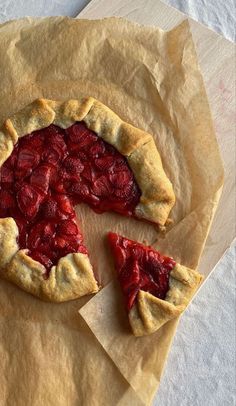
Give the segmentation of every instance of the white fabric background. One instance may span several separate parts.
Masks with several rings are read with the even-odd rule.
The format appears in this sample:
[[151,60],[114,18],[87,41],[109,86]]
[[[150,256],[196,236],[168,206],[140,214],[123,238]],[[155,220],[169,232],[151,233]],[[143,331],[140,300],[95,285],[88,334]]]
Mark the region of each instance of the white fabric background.
[[[235,333],[236,320],[235,315],[236,304],[235,297],[235,284],[236,244],[234,243],[217,266],[213,274],[207,281],[182,318],[174,341],[160,387],[154,402],[155,406],[232,406],[236,404],[235,385],[235,348],[236,344]],[[220,33],[232,41],[235,40],[236,14],[236,0],[165,0],[166,3],[175,7]],[[0,22],[15,18],[27,16],[38,16],[63,15],[76,16],[89,1],[83,0],[0,0]]]
[[202,23],[211,28],[217,32],[222,34],[228,39],[235,42],[236,18],[236,0],[164,0],[165,3],[177,8],[184,13],[187,14],[194,19]]

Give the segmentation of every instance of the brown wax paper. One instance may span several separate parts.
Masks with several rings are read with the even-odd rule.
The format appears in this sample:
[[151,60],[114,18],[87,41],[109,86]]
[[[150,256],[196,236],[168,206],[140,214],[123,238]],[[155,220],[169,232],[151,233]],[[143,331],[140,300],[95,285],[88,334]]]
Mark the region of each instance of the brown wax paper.
[[[188,23],[184,22],[170,32],[145,27],[120,19],[112,18],[96,21],[80,20],[59,17],[43,19],[25,19],[6,23],[0,26],[0,122],[39,96],[63,100],[89,94],[105,103],[125,120],[153,134],[163,161],[163,165],[173,184],[177,200],[171,215],[174,224],[164,239],[159,237],[156,228],[149,224],[110,213],[98,215],[86,206],[81,205],[77,207],[78,220],[83,231],[93,265],[100,282],[105,287],[94,298],[89,297],[63,304],[44,303],[4,281],[0,282],[0,355],[2,372],[0,376],[0,399],[3,404],[14,406],[41,405],[145,405],[150,403],[160,379],[164,364],[178,320],[171,321],[155,334],[142,338],[134,338],[130,332],[119,289],[115,280],[113,264],[106,241],[106,233],[110,230],[152,245],[186,265],[193,267],[197,266],[220,195],[223,179],[223,171],[202,78],[199,69]],[[211,269],[200,268],[207,275]]]

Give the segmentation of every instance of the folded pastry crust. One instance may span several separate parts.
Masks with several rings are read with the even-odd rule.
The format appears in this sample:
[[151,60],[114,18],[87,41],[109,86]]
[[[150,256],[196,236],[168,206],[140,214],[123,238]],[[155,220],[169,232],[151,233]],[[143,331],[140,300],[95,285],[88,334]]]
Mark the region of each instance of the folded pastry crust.
[[25,291],[34,295],[46,301],[61,302],[78,298],[85,295],[94,293],[98,291],[98,285],[94,276],[91,264],[87,255],[80,253],[73,253],[61,258],[56,266],[51,267],[48,279],[44,278],[46,270],[44,266],[27,255],[27,250],[19,250],[17,242],[18,232],[18,228],[13,218],[0,219],[0,273],[3,278],[14,283]]
[[[141,191],[140,201],[135,210],[135,216],[157,223],[161,227],[165,227],[170,212],[175,202],[175,197],[171,183],[167,177],[162,166],[161,159],[151,135],[121,120],[116,114],[103,104],[92,97],[76,100],[70,100],[65,102],[42,99],[38,99],[5,121],[0,131],[0,167],[10,155],[19,138],[53,124],[65,129],[78,121],[84,121],[89,129],[93,130],[96,134],[115,147],[127,160]],[[43,265],[29,257],[24,249],[19,251],[17,243],[18,230],[15,221],[11,218],[0,219],[0,273],[7,279],[15,283],[23,289],[43,299],[57,302],[74,299],[86,294],[93,293],[99,289],[93,274],[92,268],[87,255],[83,254],[70,254],[60,260],[57,266],[52,268],[47,280],[44,276],[46,271]]]
[[198,272],[177,263],[170,273],[169,285],[170,287],[167,293],[165,300],[162,300],[147,292],[140,290],[138,294],[136,302],[131,309],[129,313],[129,319],[132,330],[135,336],[141,336],[153,333],[170,320],[180,315],[184,311],[197,289],[203,278]]

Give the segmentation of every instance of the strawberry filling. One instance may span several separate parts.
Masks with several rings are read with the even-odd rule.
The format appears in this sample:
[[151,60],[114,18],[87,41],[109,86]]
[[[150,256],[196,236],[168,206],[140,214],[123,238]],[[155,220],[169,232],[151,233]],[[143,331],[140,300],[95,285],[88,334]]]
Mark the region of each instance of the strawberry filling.
[[65,130],[53,125],[20,138],[11,155],[0,169],[0,218],[7,217],[14,217],[19,229],[19,246],[23,249],[28,249],[31,257],[40,262],[46,267],[48,273],[53,265],[57,264],[58,260],[69,253],[78,252],[87,253],[80,230],[76,222],[74,205],[81,203],[86,203],[96,212],[114,211],[126,216],[132,216],[140,198],[140,191],[126,160],[116,149],[89,130],[83,122],[78,122]]
[[108,238],[114,258],[119,281],[122,289],[128,311],[131,309],[135,302],[139,289],[148,292],[157,297],[164,300],[169,289],[169,278],[170,272],[174,267],[176,263],[173,259],[163,255],[149,247],[118,235],[114,233],[109,233]]

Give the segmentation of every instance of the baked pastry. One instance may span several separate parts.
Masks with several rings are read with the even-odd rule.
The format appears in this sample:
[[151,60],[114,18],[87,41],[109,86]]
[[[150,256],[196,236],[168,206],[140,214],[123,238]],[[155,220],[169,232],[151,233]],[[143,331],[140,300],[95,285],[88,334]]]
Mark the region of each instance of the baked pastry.
[[177,263],[170,257],[164,256],[152,248],[113,233],[109,233],[108,237],[115,263],[116,269],[128,312],[129,321],[133,332],[135,336],[141,336],[153,333],[168,321],[180,315],[186,307],[200,284],[202,277],[198,272]]
[[108,108],[97,100],[90,97],[85,99],[63,102],[41,99],[37,100],[5,121],[0,132],[0,274],[25,290],[45,300],[56,301],[69,300],[98,291],[98,285],[92,269],[82,235],[76,221],[76,216],[73,206],[82,202],[86,203],[98,213],[111,210],[127,216],[133,216],[153,222],[164,228],[175,199],[172,186],[163,169],[160,157],[151,135],[124,122]]

